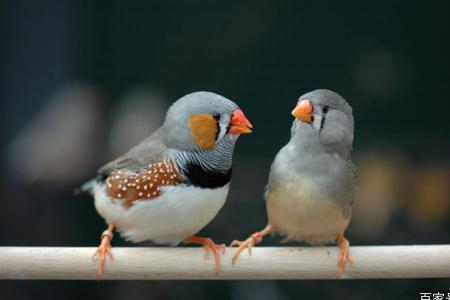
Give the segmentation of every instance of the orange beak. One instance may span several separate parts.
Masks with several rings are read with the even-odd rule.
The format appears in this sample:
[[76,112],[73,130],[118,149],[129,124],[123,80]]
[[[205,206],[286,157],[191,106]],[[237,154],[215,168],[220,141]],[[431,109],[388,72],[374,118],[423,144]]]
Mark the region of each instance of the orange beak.
[[313,106],[310,100],[306,99],[300,101],[291,113],[293,116],[302,121],[307,123],[311,123],[312,122],[312,118]]
[[229,134],[238,135],[240,134],[251,133],[251,128],[253,128],[252,124],[249,121],[245,116],[243,112],[240,109],[236,109],[233,113],[233,114],[230,121],[230,128],[228,132]]

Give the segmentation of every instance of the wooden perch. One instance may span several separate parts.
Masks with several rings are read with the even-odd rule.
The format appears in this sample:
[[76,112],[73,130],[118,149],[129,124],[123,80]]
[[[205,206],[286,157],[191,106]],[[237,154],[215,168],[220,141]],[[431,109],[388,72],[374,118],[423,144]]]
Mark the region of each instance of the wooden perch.
[[[113,248],[114,261],[107,260],[104,276],[100,279],[128,280],[209,279],[336,279],[338,249],[334,247],[255,247],[250,257],[246,251],[242,253],[235,265],[231,265],[231,257],[235,250],[228,249],[222,260],[222,271],[218,276],[214,276],[214,261],[212,257],[203,259],[203,248],[150,248]],[[354,262],[353,266],[348,266],[341,279],[450,277],[450,245],[427,245],[425,246],[388,246],[352,247]],[[0,279],[35,279],[70,280],[96,280],[97,263],[90,258],[95,248],[0,247]]]

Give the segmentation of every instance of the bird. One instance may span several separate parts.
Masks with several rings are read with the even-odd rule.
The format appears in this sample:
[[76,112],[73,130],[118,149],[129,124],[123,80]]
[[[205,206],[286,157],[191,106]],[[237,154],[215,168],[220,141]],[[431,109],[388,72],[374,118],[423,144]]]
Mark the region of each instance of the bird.
[[350,244],[343,234],[350,223],[352,207],[357,197],[356,172],[351,158],[354,130],[354,120],[351,106],[338,94],[328,89],[317,89],[302,95],[291,113],[295,117],[291,129],[291,136],[289,142],[278,152],[271,166],[267,185],[265,191],[265,199],[268,222],[266,227],[262,230],[253,234],[244,241],[234,240],[230,245],[238,247],[232,258],[233,265],[244,248],[251,254],[252,247],[262,242],[264,236],[274,233],[284,236],[282,242],[299,241],[314,245],[320,245],[337,242],[339,249],[337,277],[341,276],[344,271],[347,262],[352,263],[353,259],[350,250]]
[[114,230],[118,231],[123,238],[134,243],[145,241],[175,246],[181,242],[203,245],[206,257],[211,251],[215,259],[215,275],[220,272],[220,251],[225,252],[225,244],[218,245],[211,238],[194,236],[214,218],[224,204],[229,190],[232,173],[232,158],[236,141],[240,135],[252,132],[253,127],[242,111],[233,101],[212,92],[201,91],[188,94],[175,101],[168,109],[162,126],[126,153],[100,168],[97,177],[83,185],[82,190],[91,192],[94,198],[95,207],[100,216],[104,218],[108,226],[101,236],[100,244],[93,254],[93,258],[99,258],[97,275],[101,277],[105,270],[105,262],[108,256],[113,261],[111,242]]

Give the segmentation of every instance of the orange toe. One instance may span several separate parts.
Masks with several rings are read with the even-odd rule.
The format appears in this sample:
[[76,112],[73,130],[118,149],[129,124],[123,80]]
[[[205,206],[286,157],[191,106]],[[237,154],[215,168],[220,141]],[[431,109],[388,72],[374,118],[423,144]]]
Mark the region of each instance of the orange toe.
[[340,277],[345,270],[346,264],[347,262],[351,264],[353,263],[353,260],[350,249],[350,244],[348,240],[341,234],[340,236],[339,234],[337,241],[338,241],[338,245],[340,249],[339,257],[338,262],[338,266],[337,277]]
[[232,264],[236,264],[235,263],[240,254],[244,249],[248,249],[248,252],[250,256],[252,252],[252,249],[255,245],[260,243],[262,240],[262,235],[258,232],[252,235],[244,241],[242,241],[234,240],[230,245],[231,247],[238,246],[238,247],[232,258]]
[[98,255],[100,258],[99,265],[97,274],[99,277],[103,275],[105,266],[106,258],[108,255],[111,261],[113,261],[113,256],[111,244],[112,237],[113,239],[112,228],[111,230],[107,230],[102,234],[101,243],[99,247],[95,250],[92,256],[93,259],[97,257]]
[[275,229],[272,225],[268,224],[262,231],[257,232],[253,234],[248,238],[244,241],[242,241],[234,240],[230,245],[231,247],[236,246],[238,246],[237,250],[234,254],[232,258],[232,264],[234,264],[242,251],[247,248],[250,256],[251,254],[252,248],[257,244],[261,243],[265,235],[272,233],[276,230]]
[[203,246],[205,250],[205,258],[207,258],[211,252],[213,253],[215,261],[215,275],[219,274],[221,270],[221,263],[220,252],[225,253],[226,247],[224,244],[215,244],[213,240],[209,238],[199,237],[191,236],[193,237],[189,237],[184,241],[187,243],[192,243],[199,244],[203,245]]

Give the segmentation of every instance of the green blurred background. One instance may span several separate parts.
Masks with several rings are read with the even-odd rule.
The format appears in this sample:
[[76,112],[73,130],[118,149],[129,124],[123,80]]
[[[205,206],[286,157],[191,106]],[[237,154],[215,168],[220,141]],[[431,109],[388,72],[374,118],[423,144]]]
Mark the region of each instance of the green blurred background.
[[[2,0],[0,4],[0,123],[1,159],[0,246],[96,246],[105,224],[95,211],[92,200],[88,195],[74,196],[72,190],[94,175],[99,166],[125,151],[159,126],[168,105],[188,92],[203,90],[219,93],[237,102],[255,126],[254,134],[241,137],[235,151],[233,184],[227,203],[216,218],[201,233],[222,242],[241,239],[264,226],[266,219],[262,194],[271,162],[278,149],[289,140],[290,112],[301,94],[317,88],[329,88],[341,94],[352,105],[356,123],[354,157],[358,170],[360,195],[347,236],[353,245],[450,244],[450,217],[449,72],[450,2],[446,1],[307,1],[240,2],[184,1],[44,1]],[[86,297],[101,299],[297,299],[314,297],[324,299],[419,299],[419,292],[450,292],[450,279],[419,280],[310,281],[146,282],[0,282],[0,299],[78,299]],[[117,236],[112,246],[131,246]],[[277,245],[278,238],[267,238],[264,245]]]

